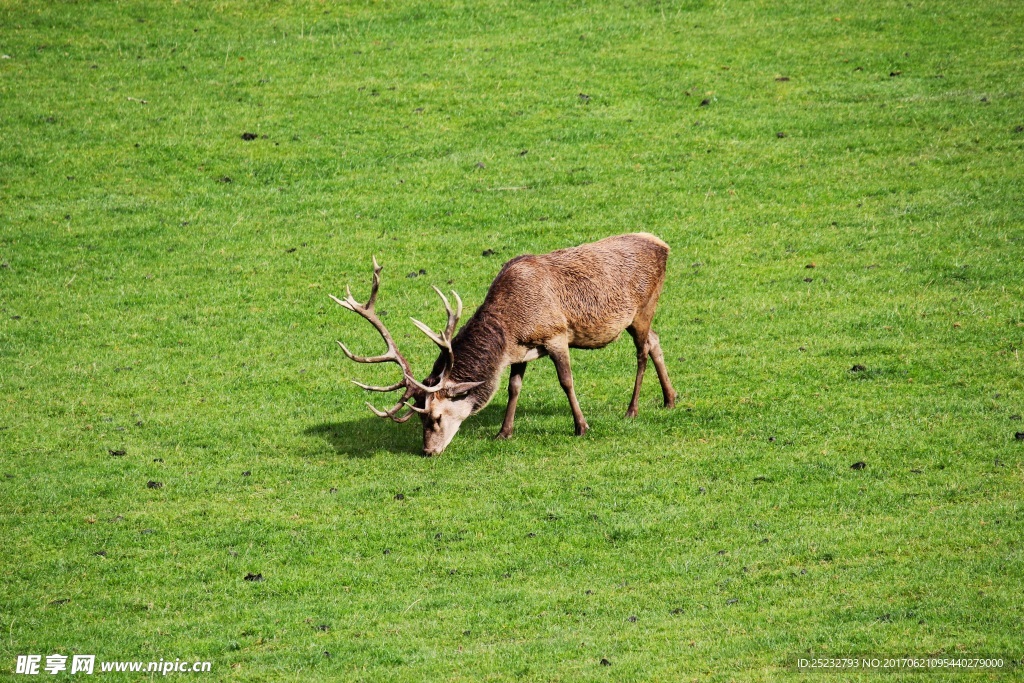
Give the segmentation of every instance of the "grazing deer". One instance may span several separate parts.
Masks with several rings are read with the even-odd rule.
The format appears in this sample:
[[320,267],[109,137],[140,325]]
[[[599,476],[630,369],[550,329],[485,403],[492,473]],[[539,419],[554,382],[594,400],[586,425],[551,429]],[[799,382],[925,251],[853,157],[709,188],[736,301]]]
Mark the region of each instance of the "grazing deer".
[[412,322],[441,349],[430,374],[423,382],[417,381],[407,360],[399,352],[393,338],[374,311],[382,269],[374,257],[371,294],[366,304],[357,303],[348,288],[345,300],[330,296],[335,302],[369,320],[388,345],[385,354],[372,357],[355,356],[342,342],[338,342],[349,359],[362,363],[396,362],[402,370],[402,379],[391,386],[378,387],[353,382],[366,390],[384,392],[403,390],[400,400],[386,412],[366,403],[375,414],[402,423],[418,412],[424,427],[424,455],[437,455],[446,448],[465,419],[484,408],[496,393],[503,368],[511,366],[506,414],[497,438],[509,438],[527,362],[546,355],[553,359],[559,381],[568,398],[578,436],[589,430],[573,389],[569,348],[597,349],[608,345],[627,329],[637,349],[637,370],[633,394],[625,416],[635,418],[648,356],[654,361],[667,409],[674,406],[676,394],[670,383],[659,339],[650,326],[665,277],[669,246],[652,234],[638,233],[606,238],[596,242],[540,255],[522,255],[507,262],[492,283],[484,301],[467,323],[455,334],[463,303],[454,291],[457,308],[453,313],[449,300],[434,286],[447,311],[447,326],[438,334],[416,319]]

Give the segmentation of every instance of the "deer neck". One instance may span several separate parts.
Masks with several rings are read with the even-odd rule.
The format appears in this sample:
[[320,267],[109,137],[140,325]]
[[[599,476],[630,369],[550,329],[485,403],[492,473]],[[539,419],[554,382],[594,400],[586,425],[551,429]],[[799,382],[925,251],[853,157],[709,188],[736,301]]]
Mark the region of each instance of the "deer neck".
[[[495,394],[500,383],[500,375],[506,364],[506,337],[503,328],[497,320],[479,311],[461,328],[452,341],[455,363],[448,375],[453,382],[482,382],[484,383],[469,393],[468,398],[473,404],[473,413],[477,412],[486,406]],[[439,364],[443,365],[443,353],[435,365],[435,373],[439,374]]]

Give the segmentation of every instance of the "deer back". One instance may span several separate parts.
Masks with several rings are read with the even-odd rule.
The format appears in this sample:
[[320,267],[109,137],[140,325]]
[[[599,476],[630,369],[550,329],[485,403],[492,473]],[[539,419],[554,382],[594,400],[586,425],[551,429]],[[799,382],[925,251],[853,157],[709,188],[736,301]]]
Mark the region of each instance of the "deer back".
[[561,334],[567,334],[570,346],[582,348],[600,348],[614,340],[634,319],[638,312],[656,300],[663,285],[669,246],[655,236],[645,233],[635,233],[607,238],[596,242],[545,254],[520,256],[506,263],[492,284],[478,313],[501,320],[505,335],[511,341],[522,346],[537,346]]

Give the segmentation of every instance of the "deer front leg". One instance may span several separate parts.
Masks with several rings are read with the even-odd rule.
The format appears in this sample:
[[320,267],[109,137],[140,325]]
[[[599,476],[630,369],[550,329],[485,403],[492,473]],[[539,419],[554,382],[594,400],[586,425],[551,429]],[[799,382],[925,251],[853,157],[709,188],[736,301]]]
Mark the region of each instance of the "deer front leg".
[[559,381],[568,398],[573,414],[576,436],[583,436],[589,428],[578,403],[574,390],[569,357],[569,350],[567,340],[563,337],[550,341],[544,348],[554,362]]
[[526,362],[512,363],[510,372],[508,390],[508,403],[503,423],[499,432],[496,436],[497,439],[507,439],[511,437],[513,430],[513,423],[518,399],[521,389],[526,367]]

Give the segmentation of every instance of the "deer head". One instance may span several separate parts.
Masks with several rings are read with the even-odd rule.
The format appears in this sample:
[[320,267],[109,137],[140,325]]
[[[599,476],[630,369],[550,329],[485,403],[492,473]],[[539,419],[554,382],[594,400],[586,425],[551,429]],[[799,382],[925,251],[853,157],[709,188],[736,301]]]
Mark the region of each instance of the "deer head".
[[337,342],[348,358],[358,363],[374,363],[395,362],[402,370],[402,379],[390,386],[372,386],[353,380],[356,385],[368,391],[381,392],[404,391],[396,404],[384,412],[367,402],[367,407],[378,416],[403,424],[415,413],[419,413],[423,426],[424,454],[429,456],[441,453],[452,440],[462,423],[472,413],[472,405],[465,396],[484,382],[455,382],[449,376],[455,363],[451,342],[462,311],[462,300],[453,290],[458,308],[453,312],[448,299],[437,287],[433,287],[443,302],[448,318],[445,330],[438,334],[425,324],[415,319],[411,321],[440,348],[443,360],[440,373],[421,383],[415,379],[409,363],[399,352],[392,336],[376,314],[375,307],[382,268],[374,257],[371,293],[366,304],[358,304],[347,286],[345,300],[329,295],[336,303],[360,315],[373,325],[388,346],[386,352],[378,356],[366,357],[354,355],[341,341]]

